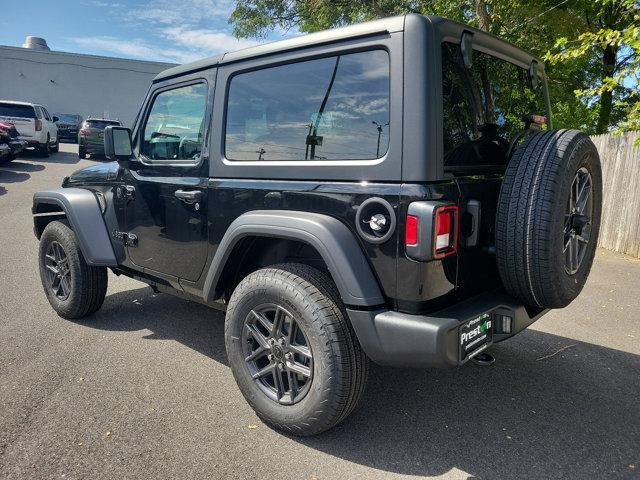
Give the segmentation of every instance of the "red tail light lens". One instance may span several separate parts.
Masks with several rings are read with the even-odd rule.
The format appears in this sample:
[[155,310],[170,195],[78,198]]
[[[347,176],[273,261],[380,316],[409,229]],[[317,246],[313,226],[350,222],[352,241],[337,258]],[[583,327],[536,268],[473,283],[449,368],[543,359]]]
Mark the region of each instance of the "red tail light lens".
[[40,119],[35,119],[35,131],[41,131],[42,129],[42,123]]
[[405,230],[405,245],[417,245],[418,241],[418,234],[419,220],[417,216],[411,215],[407,215],[406,219]]
[[446,206],[437,208],[435,213],[434,244],[433,246],[434,258],[441,258],[457,253],[458,225],[458,206]]

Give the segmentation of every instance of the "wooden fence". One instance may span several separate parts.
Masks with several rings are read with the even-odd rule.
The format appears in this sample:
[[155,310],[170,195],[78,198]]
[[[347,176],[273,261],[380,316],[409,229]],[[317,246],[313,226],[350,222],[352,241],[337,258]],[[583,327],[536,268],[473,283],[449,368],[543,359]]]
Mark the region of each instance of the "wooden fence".
[[599,238],[599,246],[636,257],[640,258],[640,145],[634,146],[635,142],[640,138],[640,132],[629,132],[620,136],[608,134],[593,136],[592,139],[598,149],[601,159],[603,178],[603,204],[601,228]]

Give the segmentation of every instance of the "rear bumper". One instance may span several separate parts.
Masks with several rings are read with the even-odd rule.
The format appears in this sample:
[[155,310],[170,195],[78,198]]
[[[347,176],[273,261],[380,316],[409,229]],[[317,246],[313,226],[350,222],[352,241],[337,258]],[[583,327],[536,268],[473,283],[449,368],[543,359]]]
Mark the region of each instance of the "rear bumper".
[[76,130],[58,130],[58,137],[61,139],[69,139],[76,140],[77,142],[78,136],[78,131]]
[[79,142],[79,146],[81,146],[87,153],[100,154],[104,154],[104,144],[102,143],[87,142],[86,140]]
[[11,152],[15,155],[19,153],[26,148],[27,148],[28,145],[26,141],[17,139],[12,139],[9,143],[8,145],[11,150]]
[[[459,342],[459,329],[463,324],[484,314],[489,314],[493,321],[493,339],[491,343],[497,343],[513,336],[525,329],[548,311],[543,309],[528,309],[512,297],[501,291],[487,293],[474,297],[428,316],[406,314],[393,311],[382,311],[347,310],[350,319],[361,346],[370,359],[381,365],[404,367],[454,367],[464,363],[470,358],[462,359]],[[504,315],[512,318],[510,332],[503,331],[500,320]]]

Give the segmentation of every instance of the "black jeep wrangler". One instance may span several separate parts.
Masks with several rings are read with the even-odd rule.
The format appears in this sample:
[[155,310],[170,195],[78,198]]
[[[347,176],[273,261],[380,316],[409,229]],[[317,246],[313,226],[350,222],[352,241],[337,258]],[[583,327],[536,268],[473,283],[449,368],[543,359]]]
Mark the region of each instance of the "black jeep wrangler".
[[436,17],[406,15],[275,42],[172,68],[155,77],[132,130],[116,126],[105,129],[105,153],[113,162],[84,168],[64,180],[61,188],[35,193],[33,206],[35,234],[40,240],[40,271],[46,296],[58,315],[72,320],[88,316],[100,309],[107,289],[107,270],[143,281],[155,289],[225,310],[225,340],[229,362],[242,394],[263,420],[274,427],[300,435],[316,434],[337,424],[354,410],[365,388],[369,361],[397,367],[459,366],[529,326],[549,309],[565,307],[580,293],[592,265],[600,223],[602,182],[598,153],[587,135],[578,131],[552,129],[543,64],[538,59],[484,32]]

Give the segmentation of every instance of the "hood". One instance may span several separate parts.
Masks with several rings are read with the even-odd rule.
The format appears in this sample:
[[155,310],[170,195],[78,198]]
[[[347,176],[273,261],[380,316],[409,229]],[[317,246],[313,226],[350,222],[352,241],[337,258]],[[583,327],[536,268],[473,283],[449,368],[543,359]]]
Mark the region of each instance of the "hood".
[[117,177],[117,173],[119,168],[118,162],[113,162],[101,163],[78,170],[71,174],[66,184],[95,183],[101,183],[114,181]]

